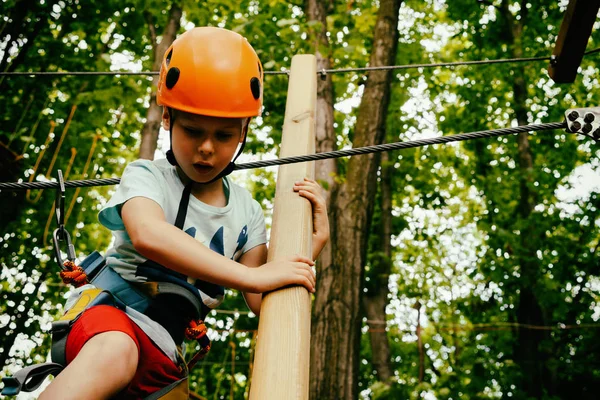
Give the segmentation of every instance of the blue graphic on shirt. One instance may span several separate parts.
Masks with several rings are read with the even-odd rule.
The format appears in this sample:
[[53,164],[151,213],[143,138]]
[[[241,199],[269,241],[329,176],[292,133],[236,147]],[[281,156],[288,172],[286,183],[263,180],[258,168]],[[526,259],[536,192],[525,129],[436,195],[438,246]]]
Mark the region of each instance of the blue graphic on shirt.
[[193,238],[195,238],[196,232],[196,228],[194,227],[189,227],[185,232]]
[[[215,233],[210,241],[209,248],[214,251],[221,255],[225,255],[224,240],[224,228],[222,225]],[[246,224],[238,235],[236,248],[231,257],[233,259],[238,252],[243,249],[246,244],[248,240],[248,229]],[[197,231],[195,227],[189,227],[185,232],[192,237],[195,238],[196,232]]]
[[234,251],[234,255],[244,247],[248,240],[248,232],[247,225],[245,225],[242,229],[238,237],[236,250]]
[[223,231],[223,227],[220,227],[214,235],[210,243],[210,249],[222,255],[224,255]]

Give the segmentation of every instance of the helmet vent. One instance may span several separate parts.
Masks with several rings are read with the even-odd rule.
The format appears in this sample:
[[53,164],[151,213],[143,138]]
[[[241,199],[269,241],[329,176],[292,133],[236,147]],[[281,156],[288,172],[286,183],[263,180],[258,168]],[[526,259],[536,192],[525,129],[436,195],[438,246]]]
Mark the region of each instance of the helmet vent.
[[260,85],[260,81],[258,78],[254,77],[250,80],[250,86],[253,97],[257,100],[260,98],[260,92],[261,88]]
[[176,67],[174,67],[169,69],[167,74],[165,83],[167,88],[171,89],[174,87],[178,80],[180,75],[180,70]]
[[262,68],[260,62],[257,63],[258,65],[259,76],[262,76]]
[[169,66],[173,53],[173,48],[171,48],[171,49],[167,55],[165,59],[165,60],[167,67]]

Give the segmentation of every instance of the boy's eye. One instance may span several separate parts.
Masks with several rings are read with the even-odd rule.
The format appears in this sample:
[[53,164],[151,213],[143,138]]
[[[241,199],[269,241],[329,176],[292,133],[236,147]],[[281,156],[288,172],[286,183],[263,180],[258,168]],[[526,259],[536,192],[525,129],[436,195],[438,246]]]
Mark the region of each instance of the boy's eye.
[[226,132],[220,131],[222,132],[217,132],[217,138],[224,141],[231,139],[233,136],[234,135],[230,132]]
[[191,135],[200,135],[204,132],[201,130],[199,130],[191,128],[184,128],[187,133]]

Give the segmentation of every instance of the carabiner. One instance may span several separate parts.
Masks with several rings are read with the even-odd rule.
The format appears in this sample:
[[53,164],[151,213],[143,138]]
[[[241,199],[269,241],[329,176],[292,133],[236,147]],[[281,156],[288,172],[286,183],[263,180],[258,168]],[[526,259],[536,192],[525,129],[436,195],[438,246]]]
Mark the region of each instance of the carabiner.
[[[62,270],[68,270],[65,266],[66,261],[74,261],[76,257],[75,256],[75,252],[73,244],[72,244],[70,235],[67,230],[63,228],[59,228],[55,229],[53,233],[53,238],[54,248],[56,260]],[[60,242],[65,240],[67,245],[67,258],[65,262],[62,258],[60,246]]]
[[67,247],[67,261],[75,261],[75,252],[73,244],[72,244],[70,235],[64,226],[64,214],[65,192],[65,187],[63,175],[61,170],[58,170],[58,183],[59,185],[57,189],[55,204],[55,211],[58,228],[53,233],[53,237],[54,249],[57,263],[58,263],[61,269],[65,270],[64,261],[63,261],[60,248],[60,241],[66,241]]

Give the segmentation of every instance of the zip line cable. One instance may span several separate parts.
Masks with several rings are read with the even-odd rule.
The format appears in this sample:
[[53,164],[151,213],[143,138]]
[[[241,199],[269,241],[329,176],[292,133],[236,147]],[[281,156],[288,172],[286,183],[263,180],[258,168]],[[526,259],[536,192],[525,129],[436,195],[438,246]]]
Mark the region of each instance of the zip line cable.
[[[236,165],[235,170],[240,170],[320,160],[366,154],[387,151],[419,147],[436,144],[443,144],[453,142],[484,138],[504,136],[513,134],[545,130],[564,129],[568,127],[567,122],[559,122],[527,125],[515,127],[481,131],[401,142],[395,142],[349,149],[326,152],[297,156],[293,156],[270,160],[264,160],[253,162],[243,163]],[[58,188],[59,182],[17,182],[13,183],[0,183],[0,190],[12,190]],[[108,178],[104,179],[76,180],[63,182],[66,188],[79,187],[101,186],[119,184],[121,178]]]
[[495,137],[525,132],[558,129],[565,129],[567,126],[566,122],[554,122],[556,123],[535,124],[516,127],[482,131],[445,136],[401,142],[388,143],[363,147],[298,156],[294,156],[271,160],[264,160],[240,164],[236,169],[247,169],[311,161],[365,154],[418,147],[435,144],[439,144],[483,138]]
[[[559,323],[552,325],[541,325],[527,324],[515,322],[509,322],[497,321],[497,322],[462,324],[438,322],[430,322],[428,325],[440,330],[453,330],[466,331],[493,328],[514,328],[536,330],[560,330],[583,329],[593,328],[594,329],[600,329],[600,323],[581,323],[571,324]],[[242,310],[213,309],[210,314],[233,315],[248,315],[252,311]],[[222,332],[238,332],[242,333],[257,332],[257,330],[239,330],[232,328],[230,329],[212,329],[213,331]],[[385,326],[391,321],[381,320],[366,320],[367,325],[374,324]],[[411,329],[403,329],[396,326],[391,326],[386,328],[390,330],[394,329],[406,332],[416,332]],[[368,331],[385,331],[387,329],[369,328]]]
[[[507,63],[546,61],[554,62],[556,56],[542,56],[538,57],[518,58],[504,59],[486,60],[446,62],[427,64],[413,64],[386,66],[380,66],[349,68],[325,69],[316,72],[321,75],[331,73],[337,73],[360,72],[382,70],[394,70],[424,68],[451,67],[469,65],[481,65]],[[143,75],[147,76],[158,75],[160,71],[142,71],[138,72],[126,71],[63,71],[43,72],[0,72],[0,76],[27,76],[31,77],[40,76],[73,76],[89,75],[93,76],[138,75]],[[285,75],[289,74],[289,70],[284,70],[280,71],[264,71],[264,75]],[[600,52],[600,47],[584,53],[584,56]]]

